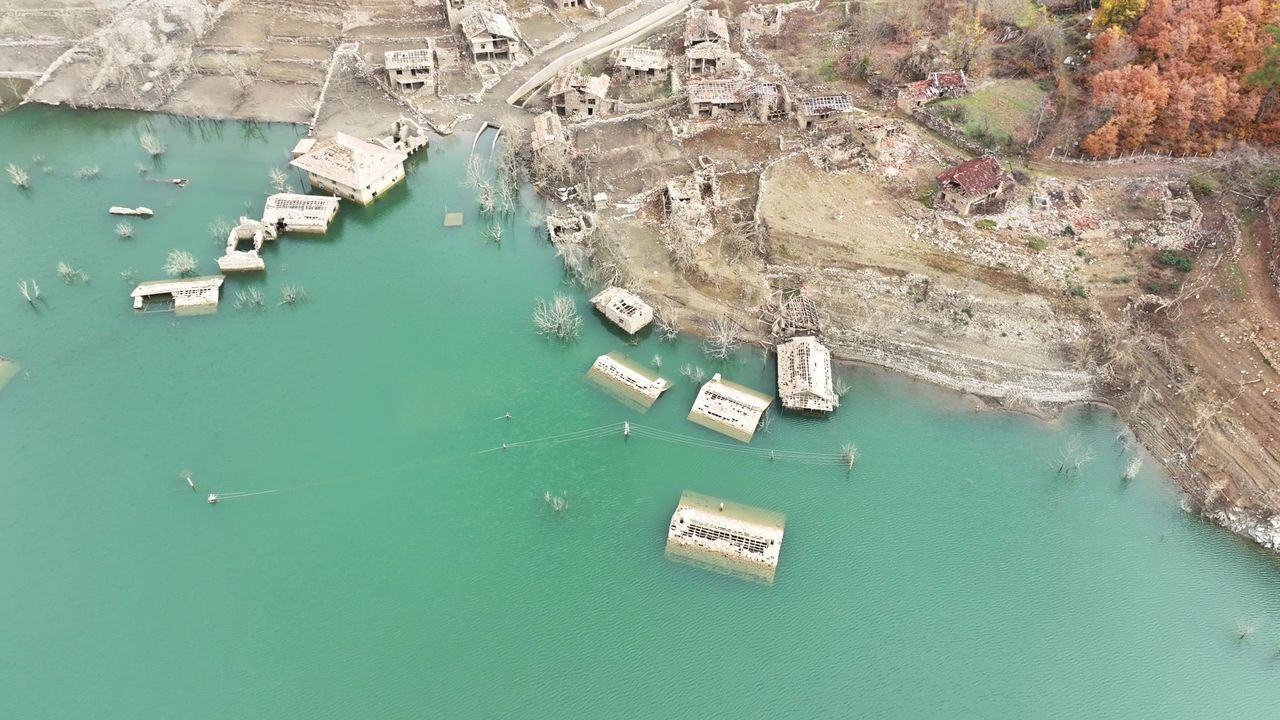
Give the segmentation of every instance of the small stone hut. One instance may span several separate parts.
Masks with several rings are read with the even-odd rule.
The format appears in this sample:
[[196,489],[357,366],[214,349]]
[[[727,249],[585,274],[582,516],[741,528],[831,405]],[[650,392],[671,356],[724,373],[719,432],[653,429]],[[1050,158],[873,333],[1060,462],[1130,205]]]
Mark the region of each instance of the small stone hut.
[[909,112],[933,100],[944,97],[951,98],[963,96],[968,90],[967,79],[962,69],[931,73],[926,79],[906,84],[898,92],[897,103],[903,111]]
[[992,156],[988,155],[959,164],[936,176],[939,187],[939,203],[950,207],[961,215],[967,216],[981,205],[1002,197],[1007,188],[1012,186],[1013,178],[1001,168],[1000,163]]
[[429,39],[426,48],[387,51],[384,56],[384,64],[390,81],[393,86],[406,91],[415,91],[427,88],[434,89],[436,72],[434,45]]
[[615,70],[625,78],[651,80],[655,80],[666,74],[670,67],[670,62],[665,52],[661,50],[641,47],[622,47],[614,50],[611,55],[611,63]]
[[606,115],[609,107],[608,94],[610,79],[608,75],[601,75],[589,78],[584,76],[579,65],[567,69],[556,75],[549,88],[548,93],[552,109],[557,115],[572,119],[578,119]]
[[832,125],[842,121],[847,121],[854,111],[851,95],[836,95],[834,96],[816,96],[799,98],[796,103],[795,114],[798,126],[804,131],[818,126]]

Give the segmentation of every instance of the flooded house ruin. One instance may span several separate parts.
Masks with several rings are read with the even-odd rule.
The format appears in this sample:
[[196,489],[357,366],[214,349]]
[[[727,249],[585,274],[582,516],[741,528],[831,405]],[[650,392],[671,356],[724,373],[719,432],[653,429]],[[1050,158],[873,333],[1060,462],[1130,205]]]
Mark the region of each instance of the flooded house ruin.
[[384,65],[392,87],[404,91],[418,91],[426,88],[435,89],[436,79],[435,47],[432,41],[428,40],[425,48],[386,51],[384,55]]
[[171,311],[180,316],[208,314],[216,312],[219,303],[220,289],[225,279],[223,275],[142,282],[138,284],[131,294],[134,310],[138,312],[150,312]]
[[1013,186],[1013,177],[1004,171],[995,157],[987,155],[960,164],[946,170],[937,176],[938,187],[938,204],[949,207],[962,216],[967,216],[986,205],[1002,198],[1007,188]]
[[221,272],[245,272],[265,270],[265,263],[260,254],[265,241],[277,239],[276,226],[242,216],[239,222],[228,234],[224,254],[216,260]]
[[264,206],[262,223],[275,229],[277,233],[289,232],[319,234],[325,233],[338,212],[339,198],[287,193],[278,193],[268,197]]
[[410,157],[429,145],[429,136],[417,121],[401,115],[391,126],[389,135],[369,139],[369,142],[389,150],[403,152]]
[[668,559],[744,579],[770,584],[774,582],[785,530],[785,515],[689,491],[684,491],[670,521],[665,552]]
[[404,162],[407,158],[406,152],[386,148],[343,133],[339,134],[317,141],[303,154],[292,160],[290,164],[306,172],[312,188],[344,198],[362,205],[367,205],[405,177]]
[[593,383],[603,388],[625,402],[644,410],[648,410],[671,385],[668,381],[649,369],[618,353],[609,353],[598,357],[589,370],[586,377]]
[[606,114],[610,105],[608,94],[610,79],[608,75],[600,75],[588,78],[583,74],[581,66],[574,66],[564,70],[554,77],[548,90],[552,111],[559,116],[571,119],[582,119]]
[[591,298],[591,302],[600,313],[618,327],[627,333],[633,335],[649,325],[652,321],[654,315],[653,308],[633,293],[618,287],[611,286]]
[[687,88],[690,116],[696,118],[715,118],[727,113],[741,112],[746,106],[750,98],[751,85],[741,80],[695,80],[687,83]]
[[800,129],[805,130],[817,127],[834,125],[843,122],[847,124],[855,109],[850,95],[835,95],[833,96],[820,96],[802,97],[797,100],[795,110],[795,116]]
[[909,112],[939,98],[954,98],[964,96],[968,91],[967,79],[962,69],[930,73],[926,79],[906,84],[899,91],[896,102],[903,111]]
[[469,51],[475,61],[498,61],[511,59],[519,42],[519,38],[509,18],[505,15],[485,9],[481,9],[468,14],[461,22],[462,32],[467,41]]
[[624,79],[651,81],[661,79],[669,73],[670,67],[670,62],[665,52],[661,50],[641,47],[622,47],[614,50],[611,54],[611,64],[615,71]]
[[723,379],[720,373],[716,373],[701,388],[687,419],[709,429],[745,443],[750,442],[772,400],[770,396]]
[[810,412],[827,413],[834,411],[839,406],[839,398],[833,384],[830,351],[815,338],[811,336],[794,338],[777,346],[777,377],[778,393],[782,407],[791,410]]
[[10,359],[0,355],[0,390],[9,383],[19,372],[21,368],[17,363]]

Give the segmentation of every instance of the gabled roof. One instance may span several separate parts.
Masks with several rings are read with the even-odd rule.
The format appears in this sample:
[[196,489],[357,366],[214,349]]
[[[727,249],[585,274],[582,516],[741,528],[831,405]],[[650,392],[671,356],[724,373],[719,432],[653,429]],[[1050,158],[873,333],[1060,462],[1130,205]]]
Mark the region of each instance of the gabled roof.
[[385,67],[389,70],[411,68],[434,67],[434,55],[429,40],[428,47],[424,48],[387,51],[384,56]]
[[700,81],[690,81],[687,86],[690,102],[700,103],[729,104],[745,102],[751,90],[751,84],[739,80],[704,80]]
[[852,113],[854,109],[850,95],[839,95],[837,96],[826,96],[804,97],[798,100],[804,114],[811,115],[819,115],[835,113]]
[[504,15],[484,10],[478,10],[465,18],[461,25],[464,35],[469,38],[484,34],[490,35],[494,37],[504,37],[514,41],[518,39],[515,31],[509,19]]
[[931,73],[928,80],[937,88],[941,90],[946,90],[958,88],[962,89],[967,86],[967,81],[963,70],[953,70],[951,71],[939,72]]
[[667,69],[670,64],[665,52],[657,49],[638,47],[624,47],[613,51],[613,60],[615,65],[635,70],[658,70]]
[[409,157],[403,152],[387,149],[343,133],[338,134],[318,141],[309,152],[293,160],[290,164],[321,177],[351,188],[365,188]]
[[947,170],[937,176],[937,181],[943,185],[954,184],[967,194],[973,196],[980,196],[996,191],[1008,177],[994,157],[988,155],[968,161]]

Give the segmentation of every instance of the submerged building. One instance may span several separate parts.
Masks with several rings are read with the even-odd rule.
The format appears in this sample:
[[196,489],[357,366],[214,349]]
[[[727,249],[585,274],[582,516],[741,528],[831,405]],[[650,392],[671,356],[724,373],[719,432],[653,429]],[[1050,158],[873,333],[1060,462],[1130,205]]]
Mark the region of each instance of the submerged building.
[[408,157],[405,152],[386,148],[343,133],[314,142],[304,153],[292,160],[290,164],[306,172],[313,188],[324,191],[363,205],[373,202],[376,198],[405,177],[404,162]]
[[670,388],[670,382],[646,368],[618,353],[609,353],[598,357],[587,373],[587,379],[613,393],[625,401],[632,403],[646,410],[652,406],[663,392]]
[[221,287],[225,279],[222,275],[142,282],[131,293],[134,309],[139,312],[172,310],[178,316],[206,314],[216,312],[219,301]]
[[749,443],[772,401],[770,396],[723,379],[717,372],[701,388],[687,419],[697,424],[745,443]]
[[624,289],[611,286],[590,299],[593,305],[609,320],[629,334],[634,334],[650,324],[653,318],[653,309],[636,295]]
[[783,408],[815,412],[833,412],[840,403],[833,386],[830,351],[813,337],[796,337],[777,346],[777,374],[778,394]]
[[746,579],[772,584],[775,577],[785,529],[785,516],[775,512],[727,501],[685,490],[670,521],[665,555],[670,559]]
[[265,204],[261,223],[274,227],[279,232],[290,232],[324,234],[338,212],[339,200],[335,197],[318,196],[286,193],[278,193],[268,197]]

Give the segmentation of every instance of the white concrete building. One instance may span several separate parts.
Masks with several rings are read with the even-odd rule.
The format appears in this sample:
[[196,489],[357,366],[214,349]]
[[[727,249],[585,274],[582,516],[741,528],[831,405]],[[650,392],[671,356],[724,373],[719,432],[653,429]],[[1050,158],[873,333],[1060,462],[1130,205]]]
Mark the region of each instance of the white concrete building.
[[595,296],[590,300],[598,311],[617,326],[629,334],[634,334],[650,324],[653,318],[653,308],[635,295],[625,289],[610,286]]
[[336,197],[317,196],[285,193],[279,193],[267,197],[262,218],[262,223],[273,227],[279,232],[292,232],[321,234],[325,233],[338,211],[339,201]]
[[384,56],[384,63],[389,79],[393,86],[408,91],[414,91],[426,88],[434,89],[436,84],[435,55],[433,42],[428,40],[426,48],[387,51]]
[[388,149],[343,133],[317,141],[308,152],[292,160],[290,164],[307,172],[313,189],[330,193],[365,206],[405,177],[404,162],[408,157],[404,152]]
[[141,282],[131,293],[134,309],[138,312],[171,310],[178,316],[207,314],[216,312],[219,301],[220,289],[225,279],[222,275]]

